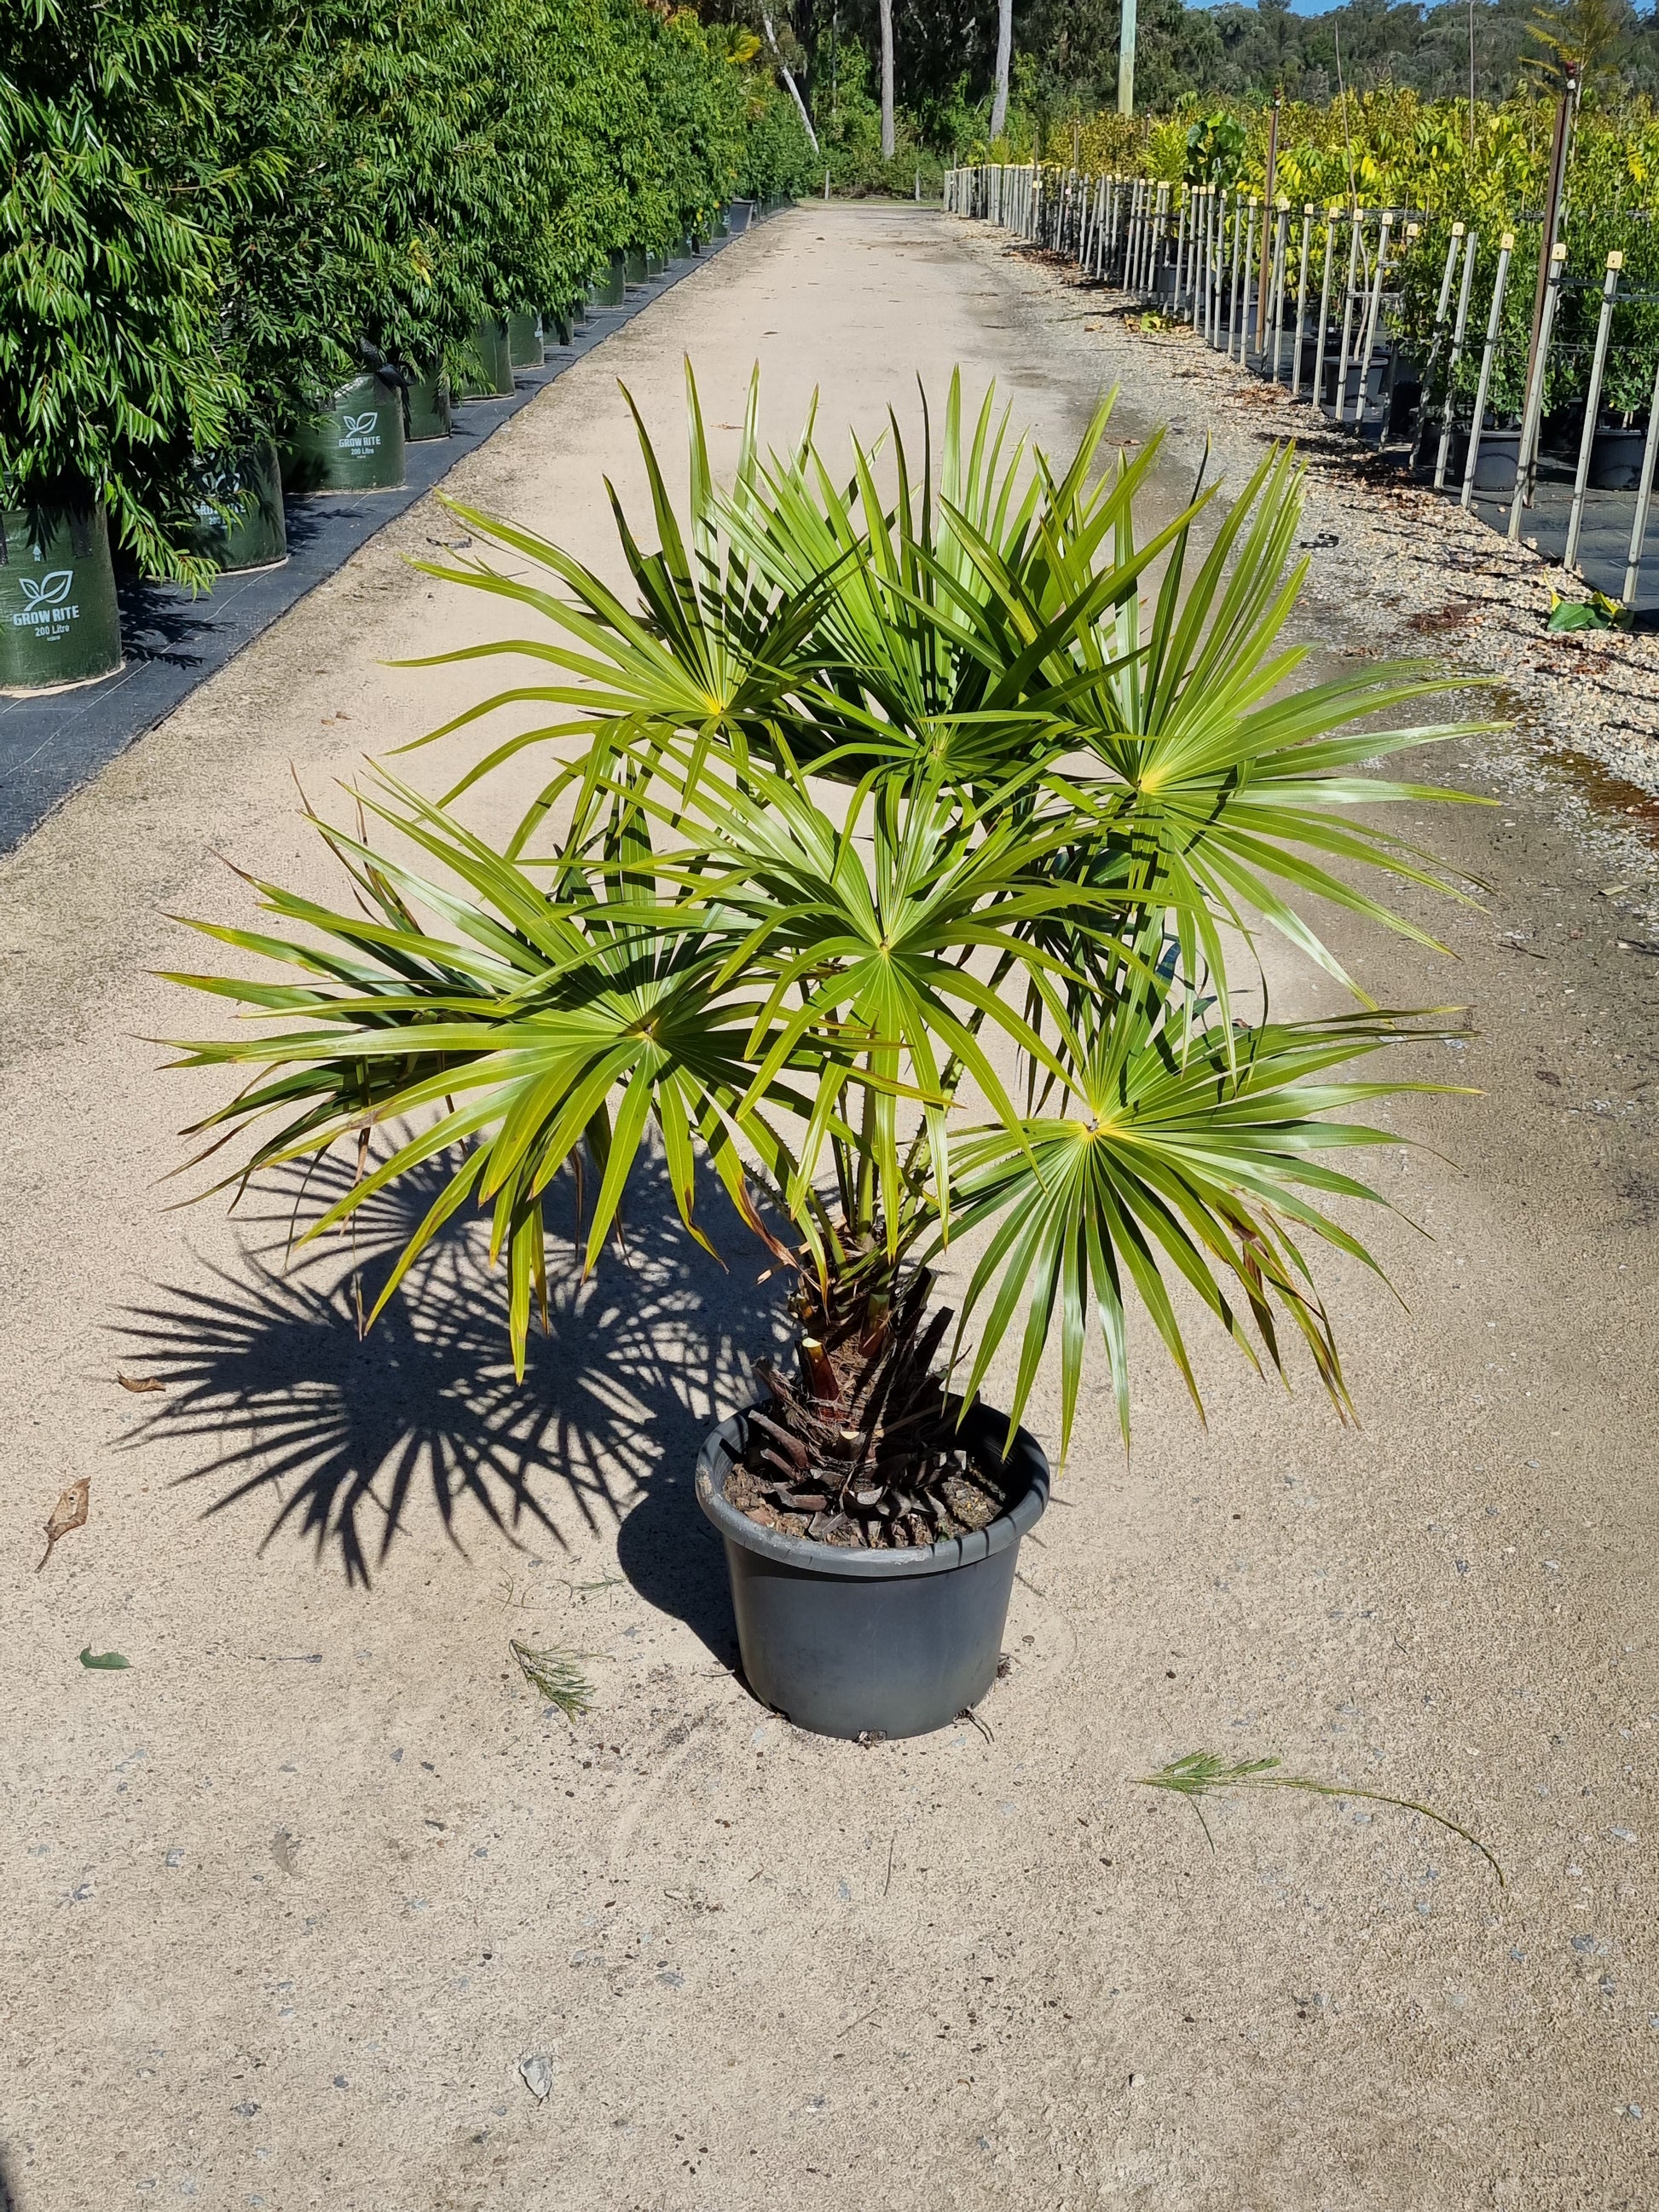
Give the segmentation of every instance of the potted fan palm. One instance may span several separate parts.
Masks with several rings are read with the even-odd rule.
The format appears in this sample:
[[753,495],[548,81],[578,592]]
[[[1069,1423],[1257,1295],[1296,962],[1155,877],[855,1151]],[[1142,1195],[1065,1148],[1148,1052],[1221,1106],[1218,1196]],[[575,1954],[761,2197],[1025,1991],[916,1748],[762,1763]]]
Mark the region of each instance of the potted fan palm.
[[[1344,1111],[1400,1085],[1339,1078],[1340,1064],[1431,1030],[1369,1007],[1320,1020],[1266,1019],[1224,955],[1223,932],[1271,928],[1343,979],[1297,898],[1393,920],[1356,876],[1439,880],[1357,809],[1425,793],[1355,773],[1359,763],[1449,729],[1378,731],[1375,715],[1446,684],[1421,664],[1375,667],[1298,690],[1282,629],[1297,596],[1297,475],[1288,453],[1269,457],[1196,557],[1191,509],[1140,542],[1134,520],[1158,444],[1099,474],[1104,406],[1062,470],[1011,441],[990,400],[965,424],[956,383],[919,471],[897,434],[842,488],[813,440],[764,459],[750,402],[734,485],[714,484],[692,392],[689,524],[679,518],[641,425],[658,548],[620,524],[635,604],[550,542],[458,507],[486,555],[429,571],[520,607],[538,634],[471,653],[522,654],[532,680],[470,708],[436,736],[528,701],[550,719],[491,749],[441,802],[382,774],[361,802],[391,836],[319,824],[362,902],[335,912],[267,884],[262,929],[208,933],[285,964],[280,979],[179,978],[251,1008],[255,1032],[188,1044],[183,1065],[255,1073],[198,1130],[262,1124],[236,1177],[348,1144],[360,1174],[311,1232],[331,1231],[387,1184],[441,1161],[446,1186],[380,1289],[378,1313],[429,1239],[465,1205],[488,1210],[519,1362],[550,1263],[544,1208],[566,1178],[587,1194],[578,1265],[593,1267],[621,1221],[631,1177],[658,1159],[687,1235],[703,1243],[711,1175],[769,1253],[791,1343],[754,1363],[757,1399],[715,1428],[696,1471],[697,1496],[726,1545],[745,1671],[757,1694],[805,1726],[838,1735],[920,1733],[971,1706],[993,1680],[1018,1544],[1048,1493],[1045,1452],[1021,1425],[1047,1346],[1058,1352],[1059,1456],[1072,1440],[1092,1307],[1125,1437],[1131,1408],[1127,1310],[1137,1300],[1197,1398],[1186,1334],[1205,1312],[1258,1364],[1281,1364],[1281,1331],[1297,1335],[1340,1411],[1347,1402],[1334,1332],[1310,1268],[1319,1244],[1364,1256],[1330,1206],[1375,1196],[1334,1161],[1390,1139]],[[469,787],[534,748],[554,761],[505,847],[475,836],[459,813]]]

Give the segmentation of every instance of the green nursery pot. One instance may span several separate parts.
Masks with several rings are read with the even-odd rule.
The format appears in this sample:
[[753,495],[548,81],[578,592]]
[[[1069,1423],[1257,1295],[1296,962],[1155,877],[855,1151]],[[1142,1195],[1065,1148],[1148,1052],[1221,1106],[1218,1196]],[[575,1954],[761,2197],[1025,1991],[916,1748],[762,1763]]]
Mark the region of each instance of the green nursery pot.
[[544,350],[539,319],[534,312],[525,311],[510,314],[507,319],[510,362],[513,367],[539,368],[543,364]]
[[477,366],[463,371],[461,397],[468,398],[508,397],[514,392],[513,362],[507,323],[504,319],[484,317],[476,325],[471,343]]
[[669,268],[669,257],[665,254],[647,250],[645,255],[645,266],[647,277],[653,278],[666,274]]
[[402,391],[395,382],[366,373],[337,390],[328,410],[295,434],[284,458],[283,474],[290,490],[301,494],[353,494],[401,488],[404,482],[404,443]]
[[568,346],[573,343],[576,317],[573,308],[561,307],[549,310],[544,318],[544,331],[548,347],[556,346]]
[[597,303],[603,306],[614,306],[623,304],[626,283],[623,256],[617,252],[611,255],[606,270],[597,281],[594,295]]
[[642,286],[647,281],[647,257],[644,248],[638,246],[627,248],[624,257],[624,270],[625,285],[632,287]]
[[123,661],[114,577],[105,512],[88,499],[21,509],[0,507],[0,691],[13,693],[46,691],[95,681],[118,672]]
[[[192,548],[228,574],[278,566],[288,558],[282,477],[276,447],[266,443],[242,453],[218,457],[199,466],[195,479],[199,495],[191,534]],[[228,524],[210,502],[216,501],[239,510],[235,520]]]
[[448,376],[441,368],[434,367],[416,377],[404,392],[405,438],[411,442],[428,441],[448,437],[452,431],[451,388]]

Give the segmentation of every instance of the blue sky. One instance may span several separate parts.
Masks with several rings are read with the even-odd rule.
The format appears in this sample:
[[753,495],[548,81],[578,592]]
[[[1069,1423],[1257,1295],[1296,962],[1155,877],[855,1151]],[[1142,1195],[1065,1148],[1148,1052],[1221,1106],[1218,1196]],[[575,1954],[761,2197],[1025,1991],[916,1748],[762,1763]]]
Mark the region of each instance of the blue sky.
[[[1299,16],[1314,16],[1330,11],[1334,7],[1342,3],[1342,0],[1291,0],[1291,12]],[[1200,5],[1219,5],[1219,0],[1188,0],[1188,4]]]

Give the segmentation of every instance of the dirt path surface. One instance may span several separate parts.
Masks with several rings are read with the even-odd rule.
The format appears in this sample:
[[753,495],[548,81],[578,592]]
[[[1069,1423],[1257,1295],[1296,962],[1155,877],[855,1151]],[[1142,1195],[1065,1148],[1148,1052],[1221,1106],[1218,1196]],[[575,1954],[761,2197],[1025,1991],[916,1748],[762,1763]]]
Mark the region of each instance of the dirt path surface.
[[[1422,1147],[1382,1174],[1402,1211],[1377,1242],[1409,1310],[1352,1268],[1331,1273],[1362,1428],[1344,1433],[1307,1382],[1290,1399],[1212,1354],[1207,1431],[1149,1358],[1127,1465],[1103,1393],[1015,1589],[1007,1674],[974,1726],[869,1751],[805,1737],[755,1705],[734,1675],[722,1565],[690,1494],[695,1443],[770,1330],[769,1297],[734,1231],[731,1274],[691,1258],[647,1193],[632,1262],[566,1296],[520,1389],[501,1356],[499,1296],[464,1237],[362,1346],[351,1326],[348,1255],[283,1273],[279,1200],[167,1213],[178,1125],[210,1103],[144,1042],[203,1019],[148,970],[196,963],[167,914],[249,917],[248,895],[213,855],[333,895],[289,773],[313,795],[475,694],[474,673],[389,670],[386,660],[490,634],[483,603],[411,577],[400,558],[462,533],[425,501],[67,805],[0,869],[3,1271],[0,2165],[11,2212],[176,2203],[366,2212],[743,2212],[1145,2206],[1160,2212],[1527,2212],[1659,2205],[1659,1956],[1655,1923],[1655,988],[1641,795],[1574,769],[1530,730],[1458,747],[1438,770],[1503,802],[1424,823],[1440,851],[1491,885],[1484,902],[1437,917],[1456,961],[1334,929],[1384,1004],[1468,1004],[1468,1034],[1422,1068],[1486,1095],[1406,1099],[1395,1115]],[[780,437],[820,386],[822,423],[866,429],[959,360],[1056,445],[1076,430],[1103,378],[1124,378],[1123,437],[1178,419],[1166,484],[1187,483],[1210,407],[1161,349],[1106,327],[1051,274],[925,210],[804,208],[734,248],[544,395],[471,464],[457,492],[610,559],[601,471],[640,491],[616,376],[677,445],[681,352],[696,360],[713,422],[735,425],[755,356]],[[1200,1747],[1431,1802],[1489,1841],[1509,1879],[1425,1819],[1357,1800],[1242,1795],[1198,1821],[1131,1778]],[[1329,653],[1375,649],[1376,611],[1322,485],[1306,632]],[[532,1692],[507,1657],[510,1635],[582,1650],[598,1704],[572,1725]],[[36,1574],[47,1510],[83,1474],[92,1512]],[[404,764],[430,790],[465,747]]]

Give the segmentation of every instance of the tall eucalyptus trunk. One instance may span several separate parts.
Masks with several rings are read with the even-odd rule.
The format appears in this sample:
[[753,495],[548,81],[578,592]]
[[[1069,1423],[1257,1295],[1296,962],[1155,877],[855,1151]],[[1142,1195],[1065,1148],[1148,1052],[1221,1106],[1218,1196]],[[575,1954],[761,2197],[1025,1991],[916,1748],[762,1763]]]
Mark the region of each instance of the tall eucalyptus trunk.
[[879,0],[881,41],[881,149],[884,161],[891,161],[896,152],[892,0]]
[[763,10],[763,24],[777,66],[793,103],[815,156],[822,150],[810,115],[792,70],[785,60],[777,40],[769,9]]
[[993,104],[990,122],[990,137],[994,140],[1003,133],[1006,121],[1012,52],[1012,0],[999,0],[998,30]]

